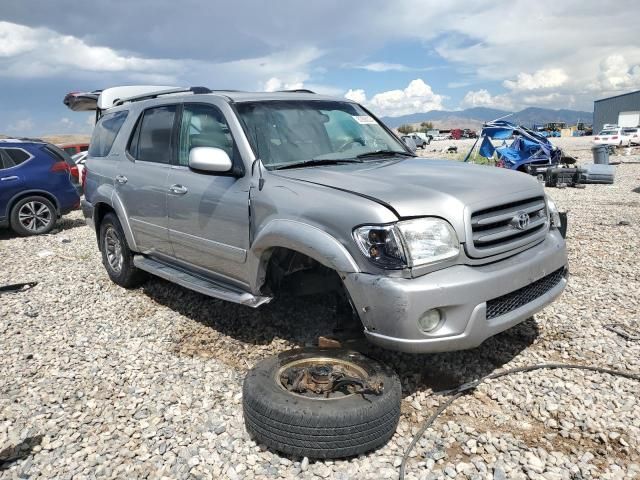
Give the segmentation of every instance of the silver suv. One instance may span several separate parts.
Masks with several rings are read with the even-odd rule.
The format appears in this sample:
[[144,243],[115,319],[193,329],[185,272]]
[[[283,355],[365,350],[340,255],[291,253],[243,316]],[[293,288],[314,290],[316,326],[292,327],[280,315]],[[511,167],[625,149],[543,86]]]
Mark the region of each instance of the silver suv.
[[387,348],[411,352],[432,352],[473,348],[494,334],[520,323],[558,297],[567,283],[567,258],[557,210],[534,177],[504,169],[419,158],[364,107],[348,100],[331,98],[304,91],[265,93],[214,91],[200,88],[159,92],[121,100],[100,113],[86,163],[85,199],[81,205],[89,225],[95,228],[104,264],[112,281],[124,287],[134,287],[147,272],[210,296],[257,308],[282,292],[336,291],[343,296],[359,318],[370,341]]

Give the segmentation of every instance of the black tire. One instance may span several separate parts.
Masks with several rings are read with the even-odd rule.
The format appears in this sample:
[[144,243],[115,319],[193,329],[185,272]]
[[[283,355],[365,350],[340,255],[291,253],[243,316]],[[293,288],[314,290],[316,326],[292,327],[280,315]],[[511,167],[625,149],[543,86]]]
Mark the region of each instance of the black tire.
[[[247,431],[257,441],[274,450],[295,456],[324,459],[350,457],[375,449],[385,444],[394,434],[400,417],[401,385],[398,376],[387,366],[379,363],[357,352],[339,349],[306,348],[289,351],[262,361],[247,374],[243,387],[243,409]],[[318,357],[328,357],[353,363],[384,385],[381,394],[353,394],[337,398],[310,398],[286,390],[279,381],[278,373],[284,366],[293,362]]]
[[10,225],[13,231],[22,236],[29,236],[45,234],[51,231],[55,226],[57,219],[57,212],[56,208],[52,202],[46,198],[41,196],[29,196],[19,200],[13,205],[10,215]]
[[[146,280],[147,276],[146,272],[139,270],[133,263],[133,253],[130,249],[120,223],[116,215],[112,213],[108,213],[104,217],[100,225],[100,248],[103,264],[109,276],[114,283],[125,288],[133,288],[138,286]],[[110,259],[109,254],[110,246],[107,244],[113,245],[114,240],[119,242],[119,251],[121,254],[121,258],[118,269]]]

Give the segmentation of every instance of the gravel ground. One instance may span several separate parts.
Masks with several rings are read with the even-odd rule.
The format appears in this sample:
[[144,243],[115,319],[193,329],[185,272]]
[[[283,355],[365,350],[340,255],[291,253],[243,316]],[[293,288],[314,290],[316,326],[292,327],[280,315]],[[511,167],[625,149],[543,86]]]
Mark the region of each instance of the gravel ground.
[[[251,440],[243,428],[241,386],[245,370],[266,356],[313,341],[319,333],[331,330],[331,312],[320,299],[277,301],[258,310],[216,301],[155,278],[133,292],[111,284],[100,262],[93,231],[85,226],[79,211],[65,217],[53,235],[25,239],[0,231],[0,284],[35,280],[40,283],[31,291],[0,296],[0,478],[305,478],[366,479],[397,478],[401,457],[414,432],[444,398],[431,393],[506,368],[556,360],[640,372],[640,342],[629,342],[602,327],[613,320],[640,327],[640,155],[622,155],[611,160],[619,162],[615,186],[588,186],[584,189],[553,189],[549,192],[561,208],[569,211],[570,284],[561,299],[530,320],[488,341],[473,351],[416,356],[373,350],[369,353],[391,363],[404,381],[403,415],[396,435],[387,446],[370,454],[343,461],[312,461],[273,454]],[[544,371],[512,376],[490,382],[461,398],[424,434],[408,463],[407,478],[584,479],[640,478],[640,386],[637,382],[584,371]],[[585,139],[559,139],[583,161],[590,156]]]

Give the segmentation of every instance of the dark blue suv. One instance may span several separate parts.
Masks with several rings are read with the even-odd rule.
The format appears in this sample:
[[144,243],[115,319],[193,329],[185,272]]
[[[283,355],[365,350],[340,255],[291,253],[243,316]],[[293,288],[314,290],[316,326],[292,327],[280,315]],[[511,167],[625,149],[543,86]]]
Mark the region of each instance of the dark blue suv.
[[72,182],[70,173],[74,165],[72,160],[61,150],[53,145],[43,142],[6,139],[0,141],[0,227],[10,227],[18,234],[24,236],[48,233],[54,226],[59,217],[78,207],[80,200],[77,187]]

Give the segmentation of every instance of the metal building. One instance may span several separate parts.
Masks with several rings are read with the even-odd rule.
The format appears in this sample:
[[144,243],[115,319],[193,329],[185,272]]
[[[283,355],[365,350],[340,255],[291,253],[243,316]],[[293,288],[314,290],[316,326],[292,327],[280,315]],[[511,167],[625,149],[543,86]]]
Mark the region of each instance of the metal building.
[[615,124],[624,127],[640,126],[640,90],[632,92],[594,101],[594,106],[593,129],[594,133],[601,131],[604,124]]

